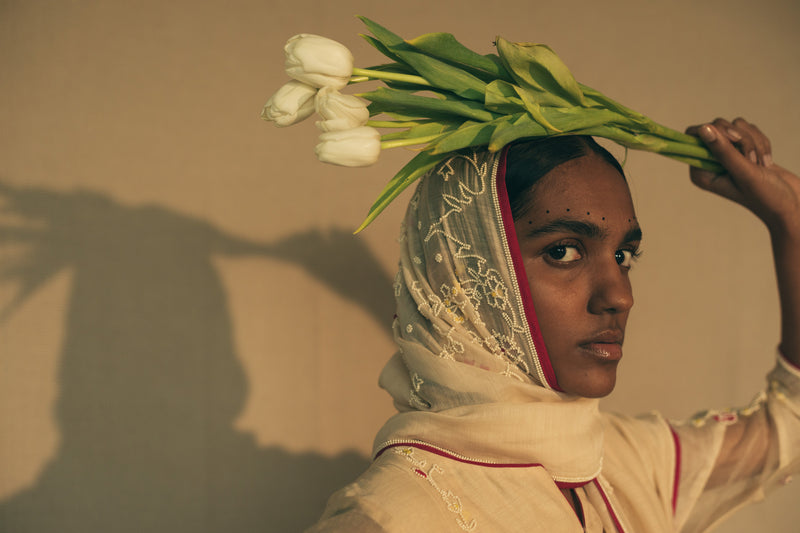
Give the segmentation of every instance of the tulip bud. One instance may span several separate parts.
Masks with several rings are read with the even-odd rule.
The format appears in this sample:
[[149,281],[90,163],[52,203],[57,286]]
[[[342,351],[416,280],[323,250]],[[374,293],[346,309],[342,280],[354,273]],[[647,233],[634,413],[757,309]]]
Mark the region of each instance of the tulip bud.
[[289,39],[284,48],[286,59],[285,64],[286,72],[290,77],[316,87],[322,87],[329,86],[340,89],[346,86],[351,78],[354,60],[352,54],[344,45],[324,37],[308,34],[299,34]]
[[320,161],[348,167],[368,166],[376,162],[381,150],[381,137],[379,131],[371,127],[364,126],[341,131],[332,131],[321,134],[319,138],[320,142],[315,149],[315,153]]
[[342,94],[331,87],[323,87],[319,91],[315,100],[316,112],[325,120],[316,122],[317,127],[324,132],[346,130],[364,126],[370,117],[366,102],[355,96]]
[[261,116],[263,120],[274,121],[277,126],[282,127],[294,124],[303,120],[312,114],[315,108],[314,98],[317,92],[316,88],[293,79],[280,88],[269,100],[264,107]]

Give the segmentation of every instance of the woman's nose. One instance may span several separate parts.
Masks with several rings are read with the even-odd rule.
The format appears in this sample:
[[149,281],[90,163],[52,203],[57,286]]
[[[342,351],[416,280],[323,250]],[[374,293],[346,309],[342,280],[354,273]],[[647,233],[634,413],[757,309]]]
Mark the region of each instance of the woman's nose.
[[592,282],[592,291],[589,302],[589,311],[594,314],[610,313],[615,314],[629,312],[634,302],[628,271],[612,260],[604,262],[595,269]]

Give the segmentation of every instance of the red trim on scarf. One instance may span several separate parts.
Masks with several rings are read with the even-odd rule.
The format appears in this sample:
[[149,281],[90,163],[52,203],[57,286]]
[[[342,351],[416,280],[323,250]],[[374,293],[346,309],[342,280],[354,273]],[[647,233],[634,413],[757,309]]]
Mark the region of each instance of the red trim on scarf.
[[675,469],[672,499],[672,510],[674,516],[677,504],[678,490],[680,478],[681,458],[681,446],[679,437],[676,431],[670,425],[670,430],[673,438],[675,449]]
[[496,178],[496,185],[502,221],[509,250],[511,255],[520,295],[531,335],[543,373],[548,385],[553,389],[564,392],[559,386],[537,321],[527,276],[523,263],[514,225],[505,180],[508,145],[502,151],[498,166]]
[[389,444],[375,454],[375,459],[381,456],[387,449],[398,447],[412,447],[463,463],[479,466],[494,468],[517,468],[544,467],[539,463],[492,463],[463,458],[457,456],[435,447],[423,443],[413,442],[401,442]]
[[614,511],[609,499],[608,498],[597,479],[592,480],[600,493],[602,498],[617,529],[619,533],[624,533],[624,531],[619,520]]

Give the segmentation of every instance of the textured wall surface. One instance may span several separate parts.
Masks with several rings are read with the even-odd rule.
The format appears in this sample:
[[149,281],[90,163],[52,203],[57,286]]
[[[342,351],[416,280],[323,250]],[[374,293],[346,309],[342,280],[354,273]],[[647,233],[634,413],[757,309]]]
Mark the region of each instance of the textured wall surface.
[[[800,10],[794,1],[534,2],[517,0],[438,2],[293,1],[0,1],[0,418],[0,532],[295,532],[315,521],[328,495],[364,469],[374,433],[393,409],[387,395],[377,388],[377,374],[394,349],[389,333],[393,307],[391,288],[402,199],[359,237],[350,235],[383,185],[411,155],[403,149],[384,154],[374,167],[352,170],[323,165],[313,158],[316,130],[311,122],[281,130],[258,119],[263,102],[284,82],[282,45],[289,36],[303,32],[327,35],[351,47],[361,67],[382,61],[357,35],[363,28],[353,15],[363,13],[408,38],[431,31],[451,31],[470,47],[488,54],[494,37],[550,43],[582,81],[676,129],[718,117],[746,116],[772,137],[776,162],[799,172]],[[644,234],[644,255],[632,274],[637,297],[617,388],[604,407],[629,413],[658,409],[671,417],[684,417],[699,409],[744,404],[761,387],[778,339],[777,295],[765,228],[744,210],[691,187],[684,166],[652,154],[630,153],[626,165]],[[790,485],[718,530],[796,532],[798,487]]]

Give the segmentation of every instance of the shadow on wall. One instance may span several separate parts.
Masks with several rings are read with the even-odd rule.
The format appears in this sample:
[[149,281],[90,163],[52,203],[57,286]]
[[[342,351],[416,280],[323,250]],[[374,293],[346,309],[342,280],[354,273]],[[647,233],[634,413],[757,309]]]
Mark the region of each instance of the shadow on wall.
[[92,192],[59,193],[33,188],[16,188],[0,183],[0,205],[26,224],[0,228],[0,243],[24,243],[25,251],[16,263],[0,266],[0,281],[14,281],[20,289],[0,318],[7,318],[29,295],[64,267],[75,272],[60,362],[60,393],[55,410],[62,446],[32,487],[0,503],[0,528],[3,532],[70,533],[93,531],[194,533],[205,532],[299,531],[317,519],[328,496],[367,467],[367,460],[353,452],[330,459],[316,454],[292,454],[279,448],[260,448],[251,436],[235,431],[231,424],[242,408],[247,394],[246,377],[236,355],[226,295],[211,258],[216,255],[272,257],[296,263],[386,324],[392,312],[390,281],[363,242],[345,231],[307,232],[271,245],[254,242],[223,233],[206,222],[156,207],[131,208]]

